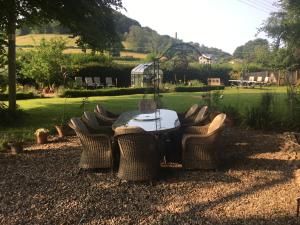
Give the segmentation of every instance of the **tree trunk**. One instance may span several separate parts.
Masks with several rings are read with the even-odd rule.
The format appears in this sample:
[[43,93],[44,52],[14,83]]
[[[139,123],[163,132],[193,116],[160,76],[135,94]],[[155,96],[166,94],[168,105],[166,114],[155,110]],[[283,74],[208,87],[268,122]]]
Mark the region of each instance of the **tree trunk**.
[[8,35],[8,73],[9,93],[8,99],[9,101],[9,108],[13,113],[16,109],[16,34],[16,14],[14,9],[9,16],[8,21],[7,33]]

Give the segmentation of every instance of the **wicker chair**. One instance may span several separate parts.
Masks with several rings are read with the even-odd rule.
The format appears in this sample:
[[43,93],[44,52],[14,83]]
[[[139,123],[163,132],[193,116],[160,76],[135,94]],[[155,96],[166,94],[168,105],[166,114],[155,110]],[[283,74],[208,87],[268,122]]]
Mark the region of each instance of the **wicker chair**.
[[120,161],[119,170],[117,175],[120,179],[132,181],[139,181],[150,180],[154,179],[158,175],[160,168],[160,153],[157,147],[156,140],[155,136],[151,134],[146,132],[142,129],[138,127],[120,127],[115,130],[115,135],[117,139],[119,145],[120,151]]
[[156,102],[152,99],[144,99],[139,101],[139,111],[142,113],[150,113],[154,112],[157,108],[157,106]]
[[113,168],[113,149],[111,140],[110,136],[104,133],[100,134],[92,134],[88,129],[80,118],[75,117],[71,119],[70,124],[75,131],[81,142],[83,149],[80,160],[79,167],[84,169],[97,168]]
[[103,126],[108,125],[106,126],[111,126],[117,119],[117,117],[110,117],[106,115],[111,115],[110,113],[108,114],[107,111],[99,110],[100,108],[98,104],[96,108],[94,111],[96,117],[99,124]]
[[183,136],[182,143],[183,150],[182,153],[182,164],[185,169],[217,169],[218,165],[219,157],[217,145],[217,140],[222,131],[224,127],[224,122],[226,118],[226,114],[220,114],[215,117],[213,121],[205,126],[193,126],[186,128]]
[[195,104],[191,106],[188,110],[183,113],[177,113],[180,121],[182,123],[184,123],[185,120],[191,120],[196,114],[200,109],[199,105],[197,104]]
[[95,112],[96,111],[101,114],[109,118],[115,119],[115,120],[120,116],[118,115],[113,113],[105,109],[102,105],[98,104],[97,104],[95,108]]
[[199,106],[199,109],[197,113],[193,116],[191,116],[186,119],[182,122],[182,127],[193,126],[199,125],[203,124],[206,120],[208,116],[208,106],[203,106],[200,108]]
[[114,133],[111,126],[101,126],[98,121],[95,113],[93,112],[88,112],[86,111],[82,117],[81,119],[85,124],[91,133],[104,133],[108,134],[112,136],[114,135]]

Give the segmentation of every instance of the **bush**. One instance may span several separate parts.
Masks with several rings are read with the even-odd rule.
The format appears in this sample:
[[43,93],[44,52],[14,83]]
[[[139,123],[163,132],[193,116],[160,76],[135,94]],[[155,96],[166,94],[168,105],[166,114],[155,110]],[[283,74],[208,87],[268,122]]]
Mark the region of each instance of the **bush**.
[[215,90],[224,90],[225,88],[225,86],[202,86],[198,87],[192,86],[178,86],[180,87],[175,87],[175,92],[205,92]]
[[60,97],[68,97],[72,98],[79,97],[101,96],[112,96],[125,95],[140,94],[149,93],[153,93],[153,89],[145,88],[111,88],[107,89],[103,89],[87,90],[65,90],[64,93],[61,94]]
[[1,117],[0,124],[2,126],[11,125],[16,123],[20,121],[22,118],[24,114],[24,112],[22,110],[18,109],[14,112],[10,111],[5,103],[1,102],[0,103],[0,119]]
[[[17,95],[16,96],[17,100],[21,100],[30,99],[36,98],[35,97],[34,93],[30,92],[27,93],[19,92],[15,94]],[[7,101],[8,99],[8,94],[6,93],[0,93],[0,101]]]
[[245,123],[250,127],[257,129],[269,129],[274,128],[276,124],[278,121],[276,120],[275,101],[274,94],[270,93],[264,93],[261,98],[260,104],[258,106],[254,106],[247,109],[246,114]]

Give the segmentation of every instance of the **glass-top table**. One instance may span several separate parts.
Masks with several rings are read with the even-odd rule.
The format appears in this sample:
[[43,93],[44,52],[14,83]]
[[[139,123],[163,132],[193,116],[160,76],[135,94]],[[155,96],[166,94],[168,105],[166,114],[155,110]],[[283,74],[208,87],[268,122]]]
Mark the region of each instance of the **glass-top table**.
[[123,126],[136,126],[141,128],[149,132],[165,132],[175,130],[179,128],[180,124],[177,113],[176,112],[172,110],[162,109],[157,109],[155,112],[151,113],[147,113],[143,114],[138,111],[131,111],[122,113],[118,119],[116,120],[112,126],[113,131],[114,130],[118,127]]

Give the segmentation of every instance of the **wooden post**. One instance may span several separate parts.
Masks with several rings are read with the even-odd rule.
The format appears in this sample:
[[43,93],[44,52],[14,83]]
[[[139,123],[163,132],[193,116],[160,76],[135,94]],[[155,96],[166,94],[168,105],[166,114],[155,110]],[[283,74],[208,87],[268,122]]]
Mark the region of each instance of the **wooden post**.
[[9,15],[8,20],[7,35],[8,33],[8,78],[9,94],[8,98],[9,102],[9,108],[13,113],[16,109],[16,34],[15,36],[16,28],[16,22],[15,1],[13,1],[12,4],[12,9]]

